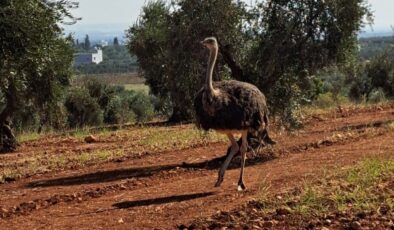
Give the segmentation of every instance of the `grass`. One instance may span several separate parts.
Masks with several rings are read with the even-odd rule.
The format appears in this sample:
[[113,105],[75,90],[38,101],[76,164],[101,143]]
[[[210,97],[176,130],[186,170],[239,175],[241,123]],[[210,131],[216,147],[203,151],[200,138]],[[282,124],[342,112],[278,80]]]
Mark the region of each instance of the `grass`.
[[[183,125],[179,126],[159,127],[134,127],[126,129],[114,131],[104,129],[95,131],[93,133],[100,140],[115,140],[121,138],[123,143],[119,148],[108,150],[104,149],[100,149],[100,145],[80,153],[78,145],[61,152],[54,152],[56,148],[49,152],[44,151],[24,157],[18,158],[17,162],[6,162],[3,166],[0,172],[0,182],[4,182],[6,178],[10,179],[14,178],[17,179],[23,176],[49,172],[74,167],[100,163],[120,158],[129,155],[139,155],[147,152],[174,151],[205,144],[226,141],[226,136],[213,132],[203,132],[194,127],[194,125]],[[93,132],[88,129],[81,128],[71,132],[69,134],[73,139],[77,139],[81,145],[84,138]],[[43,135],[30,134],[26,133],[25,135],[21,136],[21,140],[25,141],[38,139],[43,137]],[[56,140],[51,145],[62,142],[65,137],[52,137]]]
[[4,183],[6,179],[17,179],[27,175],[32,175],[34,174],[48,172],[53,170],[57,170],[64,169],[69,167],[78,166],[84,166],[90,164],[98,163],[107,161],[125,156],[124,151],[120,150],[116,150],[112,151],[108,150],[99,150],[95,151],[89,152],[84,152],[78,155],[65,156],[65,155],[42,156],[35,158],[26,160],[26,164],[21,167],[16,168],[12,167],[4,168],[0,173],[0,183]]
[[22,176],[18,170],[12,169],[3,169],[3,170],[0,174],[0,183],[4,183],[6,180],[11,179],[16,179],[21,177]]
[[337,102],[333,99],[333,96],[328,93],[329,94],[324,94],[320,95],[318,99],[310,105],[306,105],[302,107],[302,113],[306,116],[319,114],[320,115],[327,115],[332,113],[332,112],[337,110],[338,106],[340,106],[344,109],[346,110],[350,108],[354,109],[355,108],[360,108],[358,109],[367,108],[373,106],[384,106],[392,104],[394,102],[388,100],[377,103],[367,102],[355,103],[348,100],[347,98],[340,96]]
[[394,208],[394,202],[390,199],[390,195],[385,188],[388,186],[388,181],[394,177],[394,159],[386,160],[375,159],[371,158],[363,161],[355,166],[345,169],[340,170],[332,175],[314,182],[305,182],[298,194],[290,193],[285,195],[285,199],[277,200],[264,196],[261,198],[261,202],[266,209],[274,209],[292,204],[291,208],[293,212],[300,213],[304,215],[317,215],[333,211],[358,211],[377,210],[383,204],[388,205],[391,209]]
[[124,86],[126,90],[134,91],[139,92],[137,91],[142,92],[148,94],[149,94],[150,90],[149,86],[148,86],[144,84],[125,84],[122,86]]
[[45,135],[49,135],[46,133],[42,133],[40,134],[36,132],[24,132],[22,133],[17,135],[17,141],[20,143],[31,141],[37,140],[45,136]]
[[392,131],[394,131],[394,122],[392,122],[386,125],[387,130]]
[[145,128],[144,131],[146,132],[144,136],[139,142],[142,146],[148,147],[152,147],[160,149],[180,149],[189,147],[198,144],[212,142],[220,142],[226,140],[225,136],[219,134],[215,132],[205,132],[201,131],[196,128],[188,126],[189,127],[181,128],[182,129],[168,127],[154,128]]
[[123,150],[113,150],[115,151],[107,150],[99,150],[95,151],[89,152],[84,152],[78,155],[69,157],[67,160],[71,165],[75,165],[82,166],[90,164],[103,162],[118,158],[124,156],[125,154]]

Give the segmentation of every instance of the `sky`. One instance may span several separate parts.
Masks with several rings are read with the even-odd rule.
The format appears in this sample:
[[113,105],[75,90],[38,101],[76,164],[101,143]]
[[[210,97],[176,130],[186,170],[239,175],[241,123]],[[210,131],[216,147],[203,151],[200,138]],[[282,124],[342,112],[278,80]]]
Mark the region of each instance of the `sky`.
[[[77,23],[77,24],[66,28],[66,31],[73,32],[84,30],[87,33],[94,30],[101,30],[101,32],[106,32],[111,33],[114,31],[124,31],[136,21],[141,11],[142,6],[150,0],[79,0],[79,8],[74,11],[74,15],[83,19]],[[375,15],[375,23],[373,26],[373,31],[390,31],[392,24],[394,27],[394,0],[367,0],[371,5]],[[371,31],[371,28],[366,28],[365,31]],[[250,2],[250,0],[245,0],[246,2]]]

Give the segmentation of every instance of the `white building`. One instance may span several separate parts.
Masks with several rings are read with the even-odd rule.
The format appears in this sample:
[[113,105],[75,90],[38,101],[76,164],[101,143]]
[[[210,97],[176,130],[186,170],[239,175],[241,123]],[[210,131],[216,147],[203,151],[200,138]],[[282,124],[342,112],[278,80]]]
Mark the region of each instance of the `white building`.
[[74,65],[77,66],[89,64],[98,64],[102,62],[103,60],[103,53],[101,49],[97,48],[95,53],[78,53],[74,55]]

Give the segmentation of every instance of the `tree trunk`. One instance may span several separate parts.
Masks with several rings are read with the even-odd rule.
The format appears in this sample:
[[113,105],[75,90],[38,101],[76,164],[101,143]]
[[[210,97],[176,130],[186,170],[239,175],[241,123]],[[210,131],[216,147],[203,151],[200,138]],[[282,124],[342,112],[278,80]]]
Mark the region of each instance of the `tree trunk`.
[[17,142],[14,134],[11,128],[11,121],[10,123],[11,118],[17,107],[17,103],[16,88],[14,83],[10,81],[10,85],[4,93],[5,94],[6,104],[5,108],[0,114],[0,152],[3,153],[15,151],[17,146]]

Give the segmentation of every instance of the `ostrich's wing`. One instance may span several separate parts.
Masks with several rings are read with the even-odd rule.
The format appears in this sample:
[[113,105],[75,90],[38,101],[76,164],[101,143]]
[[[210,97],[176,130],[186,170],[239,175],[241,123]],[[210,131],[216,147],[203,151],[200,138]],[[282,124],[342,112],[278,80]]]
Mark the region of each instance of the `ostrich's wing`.
[[265,124],[265,116],[267,112],[266,100],[264,95],[259,91],[257,87],[247,83],[236,81],[223,81],[214,83],[214,88],[220,91],[220,93],[208,101],[214,110],[213,115],[204,110],[203,101],[204,99],[205,89],[201,89],[197,94],[194,101],[194,105],[196,113],[197,124],[202,128],[208,130],[208,129],[225,130],[259,130],[261,126]]

